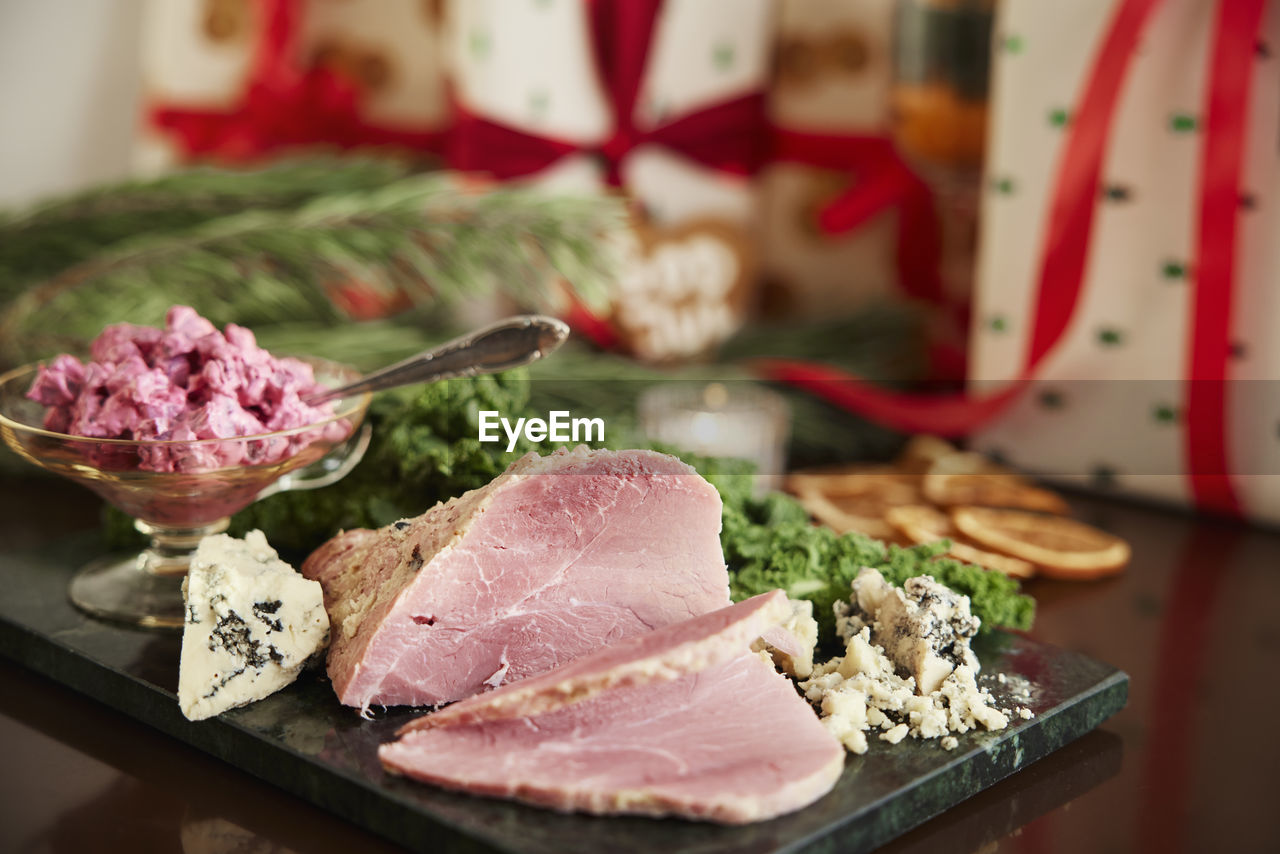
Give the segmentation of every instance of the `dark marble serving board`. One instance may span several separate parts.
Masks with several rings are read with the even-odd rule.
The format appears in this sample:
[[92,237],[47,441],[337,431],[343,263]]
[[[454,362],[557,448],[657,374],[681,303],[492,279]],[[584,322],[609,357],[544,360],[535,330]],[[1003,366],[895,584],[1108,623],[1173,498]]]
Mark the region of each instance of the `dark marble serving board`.
[[[1033,719],[1015,722],[1002,732],[961,735],[959,749],[944,752],[935,741],[906,740],[895,747],[872,737],[868,754],[848,757],[844,773],[831,793],[802,811],[758,824],[732,828],[684,821],[563,815],[518,804],[452,793],[387,775],[377,761],[376,750],[413,711],[390,711],[367,721],[338,704],[325,677],[313,672],[268,699],[205,722],[186,721],[175,700],[180,636],[112,626],[81,615],[67,601],[65,591],[74,569],[96,554],[97,538],[82,535],[33,551],[0,553],[0,653],[371,831],[415,850],[558,852],[566,850],[725,852],[863,851],[879,846],[1095,728],[1126,703],[1129,677],[1107,664],[1019,636],[997,633],[978,649],[985,673],[1018,674],[1031,681]],[[999,698],[1002,686],[990,685]]]

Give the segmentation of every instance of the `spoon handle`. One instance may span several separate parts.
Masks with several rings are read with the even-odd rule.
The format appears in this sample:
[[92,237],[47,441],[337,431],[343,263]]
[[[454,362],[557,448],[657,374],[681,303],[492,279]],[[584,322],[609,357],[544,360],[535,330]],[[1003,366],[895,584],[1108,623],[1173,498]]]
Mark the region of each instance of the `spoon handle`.
[[406,385],[499,372],[531,363],[551,353],[564,341],[569,332],[568,326],[558,319],[539,315],[520,315],[500,321],[447,343],[366,375],[360,379],[341,387],[323,390],[303,397],[305,403],[313,405],[359,393],[376,391]]

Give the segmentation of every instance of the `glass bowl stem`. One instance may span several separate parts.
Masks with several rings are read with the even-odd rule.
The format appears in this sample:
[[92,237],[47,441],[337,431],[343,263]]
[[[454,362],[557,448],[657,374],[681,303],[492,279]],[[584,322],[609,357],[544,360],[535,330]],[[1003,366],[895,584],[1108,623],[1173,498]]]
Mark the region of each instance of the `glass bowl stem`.
[[180,628],[184,621],[184,601],[182,587],[192,556],[202,537],[224,531],[229,526],[229,516],[200,526],[174,526],[135,520],[135,527],[151,538],[149,548],[131,556],[102,558],[89,564],[74,577],[69,588],[70,599],[78,608],[96,617],[143,628],[166,629]]
[[230,523],[229,517],[224,517],[207,524],[198,526],[178,526],[149,522],[139,519],[134,521],[135,528],[150,538],[150,546],[138,555],[138,570],[154,575],[185,575],[195,550],[203,537],[225,531]]

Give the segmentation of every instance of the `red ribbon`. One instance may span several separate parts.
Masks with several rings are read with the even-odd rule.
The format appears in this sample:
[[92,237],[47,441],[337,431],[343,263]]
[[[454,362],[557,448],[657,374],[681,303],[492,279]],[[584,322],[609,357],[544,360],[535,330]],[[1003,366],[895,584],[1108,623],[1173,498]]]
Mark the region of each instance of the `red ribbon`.
[[1241,508],[1229,478],[1228,439],[1226,434],[1227,380],[1237,226],[1241,180],[1248,123],[1247,110],[1255,60],[1253,48],[1259,37],[1265,0],[1224,0],[1218,7],[1213,38],[1210,78],[1205,92],[1206,139],[1201,154],[1200,187],[1201,200],[1194,293],[1190,310],[1191,349],[1186,397],[1186,424],[1184,443],[1193,496],[1199,506],[1237,516]]
[[614,112],[614,131],[605,142],[588,144],[536,135],[477,115],[460,106],[451,144],[451,164],[457,169],[486,171],[503,180],[539,172],[569,154],[588,152],[601,158],[606,168],[606,179],[611,186],[621,186],[621,164],[630,152],[642,144],[661,145],[703,165],[721,172],[746,175],[758,169],[767,153],[764,144],[764,94],[753,93],[709,107],[652,128],[642,129],[635,124],[636,107],[662,2],[658,0],[592,0],[587,5],[590,12],[590,38],[601,83]]
[[148,118],[151,125],[168,132],[185,155],[235,163],[256,159],[276,150],[308,144],[324,143],[342,148],[389,145],[421,151],[439,151],[444,137],[442,132],[382,127],[368,123],[359,115],[359,89],[349,80],[328,68],[301,69],[298,40],[301,30],[302,0],[258,0],[261,25],[244,97],[229,109],[201,109],[152,105]]
[[[800,386],[833,403],[899,430],[962,437],[997,416],[1025,389],[1048,354],[1060,342],[1075,315],[1083,282],[1101,168],[1118,95],[1140,36],[1161,0],[1123,0],[1116,10],[1094,62],[1067,135],[1056,178],[1041,259],[1029,347],[1019,377],[999,392],[983,396],[898,394],[827,367],[804,362],[765,360],[757,364],[763,376]],[[1239,506],[1227,476],[1226,427],[1226,382],[1241,164],[1248,120],[1248,88],[1264,0],[1224,0],[1219,6],[1207,98],[1206,141],[1202,155],[1200,228],[1187,391],[1186,459],[1194,496],[1202,508],[1238,514]]]
[[934,303],[943,302],[943,287],[939,272],[941,249],[939,226],[930,189],[905,163],[890,140],[883,137],[825,134],[774,129],[771,161],[790,161],[816,167],[856,174],[857,179],[846,191],[819,210],[817,224],[822,233],[834,236],[852,231],[883,211],[896,208],[898,212],[896,263],[902,288],[910,295]]
[[1116,81],[1123,79],[1145,22],[1159,0],[1124,0],[1115,16],[1088,79],[1079,106],[1068,129],[1056,184],[1038,280],[1035,316],[1030,348],[1020,378],[1001,392],[983,397],[964,394],[938,395],[901,394],[885,390],[862,379],[804,362],[764,360],[758,366],[767,376],[806,388],[827,400],[899,430],[961,437],[991,420],[1016,398],[1051,346],[1059,340],[1075,310],[1079,294],[1104,149],[1119,89]]

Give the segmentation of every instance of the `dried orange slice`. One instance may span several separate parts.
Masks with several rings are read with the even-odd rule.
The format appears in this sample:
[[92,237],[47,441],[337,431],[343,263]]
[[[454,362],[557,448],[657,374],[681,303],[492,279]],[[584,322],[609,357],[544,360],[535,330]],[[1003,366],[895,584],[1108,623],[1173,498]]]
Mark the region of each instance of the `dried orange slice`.
[[921,488],[928,501],[947,507],[965,505],[1016,508],[1063,515],[1069,514],[1070,509],[1066,502],[1054,492],[1033,485],[1016,472],[994,463],[982,455],[970,452],[962,453],[958,452],[937,458],[922,478]]
[[922,492],[931,502],[948,507],[969,505],[986,507],[1011,508],[1061,515],[1066,515],[1071,511],[1064,499],[1052,491],[1032,485],[1017,475],[993,473],[976,473],[970,474],[931,472],[922,479]]
[[1046,577],[1084,580],[1108,576],[1120,572],[1130,560],[1130,546],[1123,540],[1076,520],[1015,510],[961,506],[952,511],[951,518],[956,528],[977,543],[1035,564]]
[[1036,567],[1026,560],[985,550],[976,546],[960,532],[947,515],[928,505],[905,505],[887,509],[885,520],[913,543],[922,544],[948,538],[952,543],[946,554],[956,559],[1019,578],[1032,578],[1036,573]]
[[964,452],[956,451],[952,453],[941,455],[934,459],[928,469],[928,473],[971,474],[996,474],[1009,475],[1013,474],[1012,470],[997,464],[985,456],[975,452]]
[[831,528],[840,534],[856,532],[878,539],[893,542],[901,542],[898,532],[886,522],[881,514],[866,515],[849,512],[838,507],[819,491],[801,492],[797,497],[801,504],[816,521]]
[[815,520],[832,528],[839,533],[854,531],[892,542],[903,542],[895,529],[883,520],[888,507],[921,502],[918,486],[919,476],[906,475],[890,466],[876,465],[872,466],[853,466],[796,473],[787,479],[786,488],[792,492]]
[[920,479],[919,475],[907,473],[892,465],[873,464],[842,466],[837,468],[813,469],[794,473],[786,478],[785,489],[795,494],[806,492],[819,492],[829,497],[857,496],[884,490],[900,491],[905,487],[914,491],[918,489]]

